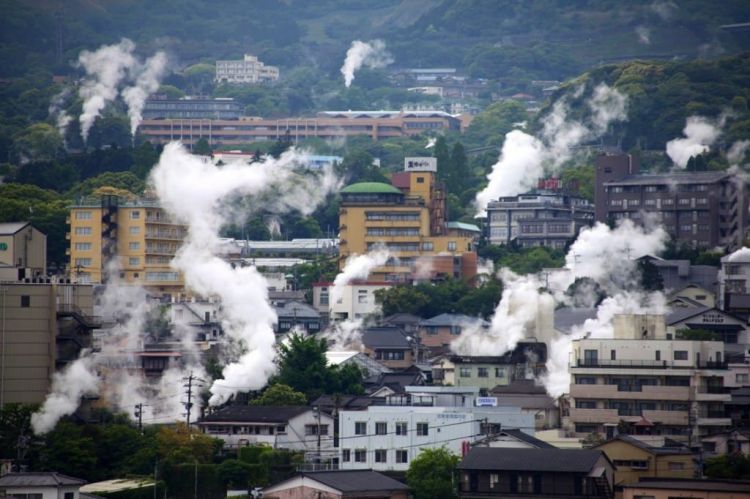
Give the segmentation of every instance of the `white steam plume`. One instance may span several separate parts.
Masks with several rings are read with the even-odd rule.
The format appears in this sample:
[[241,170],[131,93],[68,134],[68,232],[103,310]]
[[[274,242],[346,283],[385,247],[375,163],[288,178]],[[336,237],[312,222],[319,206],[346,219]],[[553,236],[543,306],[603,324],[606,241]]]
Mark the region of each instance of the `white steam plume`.
[[[624,220],[614,229],[599,223],[583,230],[567,254],[565,269],[542,278],[538,275],[527,275],[519,276],[506,269],[501,269],[500,274],[504,287],[501,299],[492,318],[490,327],[487,331],[480,328],[468,329],[451,344],[451,349],[459,354],[470,355],[501,355],[515,348],[519,341],[537,337],[542,331],[537,329],[539,319],[553,312],[557,305],[568,304],[570,297],[565,293],[577,278],[588,277],[613,296],[601,312],[599,331],[604,329],[606,320],[611,320],[612,314],[605,311],[614,309],[615,305],[628,304],[629,309],[623,305],[620,310],[636,310],[634,302],[643,308],[644,299],[639,298],[642,294],[632,290],[636,259],[647,254],[657,255],[664,249],[667,238],[666,232],[659,226],[639,226],[628,220]],[[553,338],[549,341],[548,368],[553,374],[542,380],[550,394],[556,394],[565,379],[570,342],[567,338]]]
[[61,92],[54,96],[48,110],[49,114],[54,118],[60,136],[65,140],[67,128],[72,119],[72,117],[65,111],[64,107],[71,93],[71,88],[64,88]]
[[381,40],[373,40],[369,42],[365,42],[358,40],[354,40],[348,50],[344,63],[341,68],[340,71],[344,77],[346,87],[350,87],[355,77],[355,72],[364,65],[370,68],[379,68],[384,67],[392,63],[393,59],[391,55],[386,49],[385,43]]
[[355,279],[366,279],[372,270],[385,264],[390,257],[390,252],[384,247],[377,247],[365,254],[359,255],[351,255],[347,260],[344,267],[334,280],[333,288],[331,290],[331,305],[337,303],[343,296],[343,288]]
[[330,326],[322,335],[330,344],[329,350],[360,350],[362,346],[361,339],[363,324],[363,319],[346,319],[346,320],[333,323]]
[[125,77],[127,72],[136,62],[133,52],[135,45],[131,40],[124,38],[117,44],[104,46],[93,52],[85,50],[79,56],[79,63],[85,70],[87,77],[80,88],[79,93],[83,100],[83,110],[80,119],[82,137],[86,142],[90,130],[94,122],[106,105],[117,97],[119,84]]
[[679,8],[675,3],[671,1],[658,0],[651,3],[649,7],[652,11],[656,13],[662,20],[666,21],[670,20]]
[[73,362],[61,371],[54,374],[51,390],[40,409],[31,416],[31,423],[34,433],[38,435],[47,433],[53,429],[61,417],[72,414],[77,408],[81,397],[96,393],[99,385],[99,379],[94,369],[94,360],[86,353],[81,357]]
[[644,26],[638,26],[634,29],[640,44],[647,45],[651,45],[651,31],[648,27]]
[[591,97],[588,101],[589,118],[585,123],[568,119],[567,101],[561,99],[554,104],[550,113],[545,118],[545,124],[540,138],[534,137],[520,130],[514,130],[506,134],[500,157],[487,177],[489,181],[488,185],[477,194],[475,202],[478,213],[483,214],[488,203],[500,197],[516,195],[530,190],[545,173],[545,168],[555,170],[572,156],[572,148],[583,142],[597,138],[604,134],[611,123],[624,120],[626,116],[627,99],[625,95],[603,83],[594,88]]
[[685,168],[690,158],[707,152],[721,134],[721,129],[724,123],[724,119],[720,118],[717,122],[701,116],[692,116],[687,118],[686,125],[683,130],[684,138],[677,138],[667,142],[666,147],[667,154],[676,166],[680,168]]
[[137,70],[137,76],[133,85],[126,88],[122,91],[122,97],[128,107],[128,114],[130,119],[131,129],[131,134],[135,136],[136,131],[142,119],[142,113],[147,97],[159,89],[160,82],[166,72],[167,66],[167,57],[165,53],[160,51],[153,56],[146,60],[145,64]]
[[730,165],[737,165],[741,164],[744,160],[747,152],[750,147],[750,140],[741,140],[733,143],[730,147],[726,154],[728,160]]
[[223,327],[227,337],[237,342],[242,351],[223,371],[223,379],[216,380],[211,387],[210,405],[220,405],[235,393],[262,388],[275,370],[275,336],[272,328],[276,318],[273,307],[269,304],[266,279],[253,266],[234,268],[218,256],[220,230],[227,218],[231,201],[241,196],[260,196],[272,190],[275,204],[262,200],[263,207],[279,211],[296,209],[306,214],[315,209],[325,196],[340,185],[330,169],[317,176],[297,174],[295,170],[304,160],[295,150],[287,151],[278,160],[267,158],[250,166],[240,163],[232,163],[219,167],[189,154],[179,143],[169,143],[151,174],[151,181],[163,206],[177,221],[188,225],[188,232],[183,244],[172,263],[173,267],[183,273],[187,287],[202,296],[215,296],[221,299],[224,314]]

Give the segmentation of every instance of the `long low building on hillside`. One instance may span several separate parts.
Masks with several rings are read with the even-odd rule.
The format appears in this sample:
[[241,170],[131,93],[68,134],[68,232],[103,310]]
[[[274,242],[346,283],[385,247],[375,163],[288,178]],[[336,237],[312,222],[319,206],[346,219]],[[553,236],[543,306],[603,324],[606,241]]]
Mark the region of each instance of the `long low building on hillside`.
[[315,117],[303,118],[267,119],[256,117],[243,117],[237,120],[223,119],[147,119],[142,121],[138,131],[143,138],[153,143],[164,144],[171,141],[178,140],[191,145],[204,137],[212,147],[227,145],[238,145],[262,141],[273,141],[286,137],[295,142],[313,137],[326,139],[341,138],[358,135],[368,135],[375,140],[386,138],[416,135],[431,130],[462,130],[462,123],[460,117],[436,110],[434,111],[349,111],[341,112],[331,111],[318,113]]

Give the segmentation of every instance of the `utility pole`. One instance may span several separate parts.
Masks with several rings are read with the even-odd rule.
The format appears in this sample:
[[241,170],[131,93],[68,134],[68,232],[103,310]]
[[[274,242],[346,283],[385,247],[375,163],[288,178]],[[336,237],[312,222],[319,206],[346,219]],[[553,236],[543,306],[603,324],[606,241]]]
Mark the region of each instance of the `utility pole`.
[[138,429],[141,434],[143,433],[142,420],[142,412],[144,404],[140,403],[139,403],[135,405],[135,410],[134,415],[137,419],[138,423]]
[[192,397],[193,387],[194,381],[196,386],[201,386],[199,382],[205,381],[194,376],[192,370],[188,377],[182,379],[188,383],[183,385],[187,390],[187,401],[183,404],[186,409],[186,423],[189,429],[190,425],[191,409],[193,405],[192,402]]

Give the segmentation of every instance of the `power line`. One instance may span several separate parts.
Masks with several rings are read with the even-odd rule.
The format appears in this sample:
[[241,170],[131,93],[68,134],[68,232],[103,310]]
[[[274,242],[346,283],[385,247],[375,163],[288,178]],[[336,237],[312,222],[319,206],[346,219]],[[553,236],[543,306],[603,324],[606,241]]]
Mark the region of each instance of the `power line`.
[[195,377],[191,370],[187,378],[183,378],[183,381],[187,381],[187,385],[183,385],[187,390],[187,400],[184,404],[186,411],[186,423],[189,428],[190,425],[191,410],[193,405],[192,402],[192,397],[193,383],[195,382],[196,386],[204,386],[200,382],[206,383],[200,378]]

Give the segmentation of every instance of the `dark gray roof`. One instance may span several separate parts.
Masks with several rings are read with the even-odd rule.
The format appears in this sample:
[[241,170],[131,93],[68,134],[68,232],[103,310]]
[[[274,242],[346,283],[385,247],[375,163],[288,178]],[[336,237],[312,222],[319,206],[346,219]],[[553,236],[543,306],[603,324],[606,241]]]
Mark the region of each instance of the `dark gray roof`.
[[282,305],[278,305],[274,307],[278,317],[295,317],[299,319],[319,319],[320,315],[318,311],[309,305],[296,301],[288,301]]
[[750,308],[750,294],[745,294],[729,293],[728,296],[728,307],[731,308],[743,309]]
[[340,470],[338,471],[305,472],[301,475],[312,479],[342,492],[365,492],[406,490],[410,489],[407,485],[383,474],[370,470]]
[[563,449],[551,448],[528,449],[520,448],[479,448],[474,448],[463,458],[458,467],[459,469],[476,470],[525,471],[575,473],[589,473],[602,455],[602,451],[596,450]]
[[302,413],[312,409],[307,406],[261,406],[239,405],[231,405],[221,409],[214,413],[206,416],[198,424],[217,422],[273,422],[284,423]]
[[529,362],[527,354],[531,353],[535,354],[537,358],[537,362],[542,363],[546,362],[547,356],[547,348],[545,343],[539,342],[519,342],[514,350],[506,353],[500,356],[464,356],[456,355],[450,356],[449,360],[455,364],[517,364]]
[[362,341],[368,348],[394,348],[409,349],[410,345],[403,330],[395,327],[372,327],[364,330],[362,337]]
[[544,386],[540,385],[534,380],[517,379],[506,385],[497,385],[489,391],[493,394],[512,394],[514,395],[521,394],[540,395],[538,394],[547,395]]
[[621,180],[605,182],[604,186],[625,185],[657,185],[664,184],[669,185],[691,183],[715,183],[731,176],[729,173],[721,171],[707,171],[705,172],[687,172],[660,174],[637,174],[629,175]]
[[407,325],[417,324],[423,319],[418,316],[413,314],[403,313],[397,313],[384,318],[380,322],[383,324],[394,324],[392,325],[409,324]]
[[672,478],[666,479],[642,477],[638,483],[625,484],[623,487],[628,488],[643,488],[666,489],[691,491],[689,490],[716,492],[747,492],[750,488],[750,481],[740,480],[714,480],[686,479]]
[[582,325],[587,319],[595,318],[597,314],[597,309],[593,308],[562,307],[554,311],[554,328],[559,331],[568,334],[572,332],[573,327]]
[[83,485],[88,483],[84,480],[53,472],[27,472],[25,473],[10,473],[0,477],[0,487],[30,487],[34,486],[45,487],[54,487],[72,485]]
[[329,411],[336,407],[340,410],[350,410],[365,409],[368,407],[377,403],[383,399],[366,396],[352,395],[344,395],[338,396],[338,400],[336,400],[336,396],[330,395],[321,395],[310,405],[319,407],[325,411]]
[[685,307],[675,308],[671,313],[667,315],[666,320],[667,325],[672,325],[678,322],[680,322],[694,316],[695,316],[712,309],[709,307],[702,306],[698,307]]
[[420,322],[419,326],[461,326],[479,323],[484,326],[488,326],[489,323],[480,318],[466,315],[443,313],[429,319],[424,320]]
[[658,447],[652,446],[638,439],[628,435],[621,434],[595,447],[600,447],[607,444],[608,442],[617,441],[621,441],[632,445],[652,454],[666,455],[685,454],[691,454],[690,448],[684,447]]

